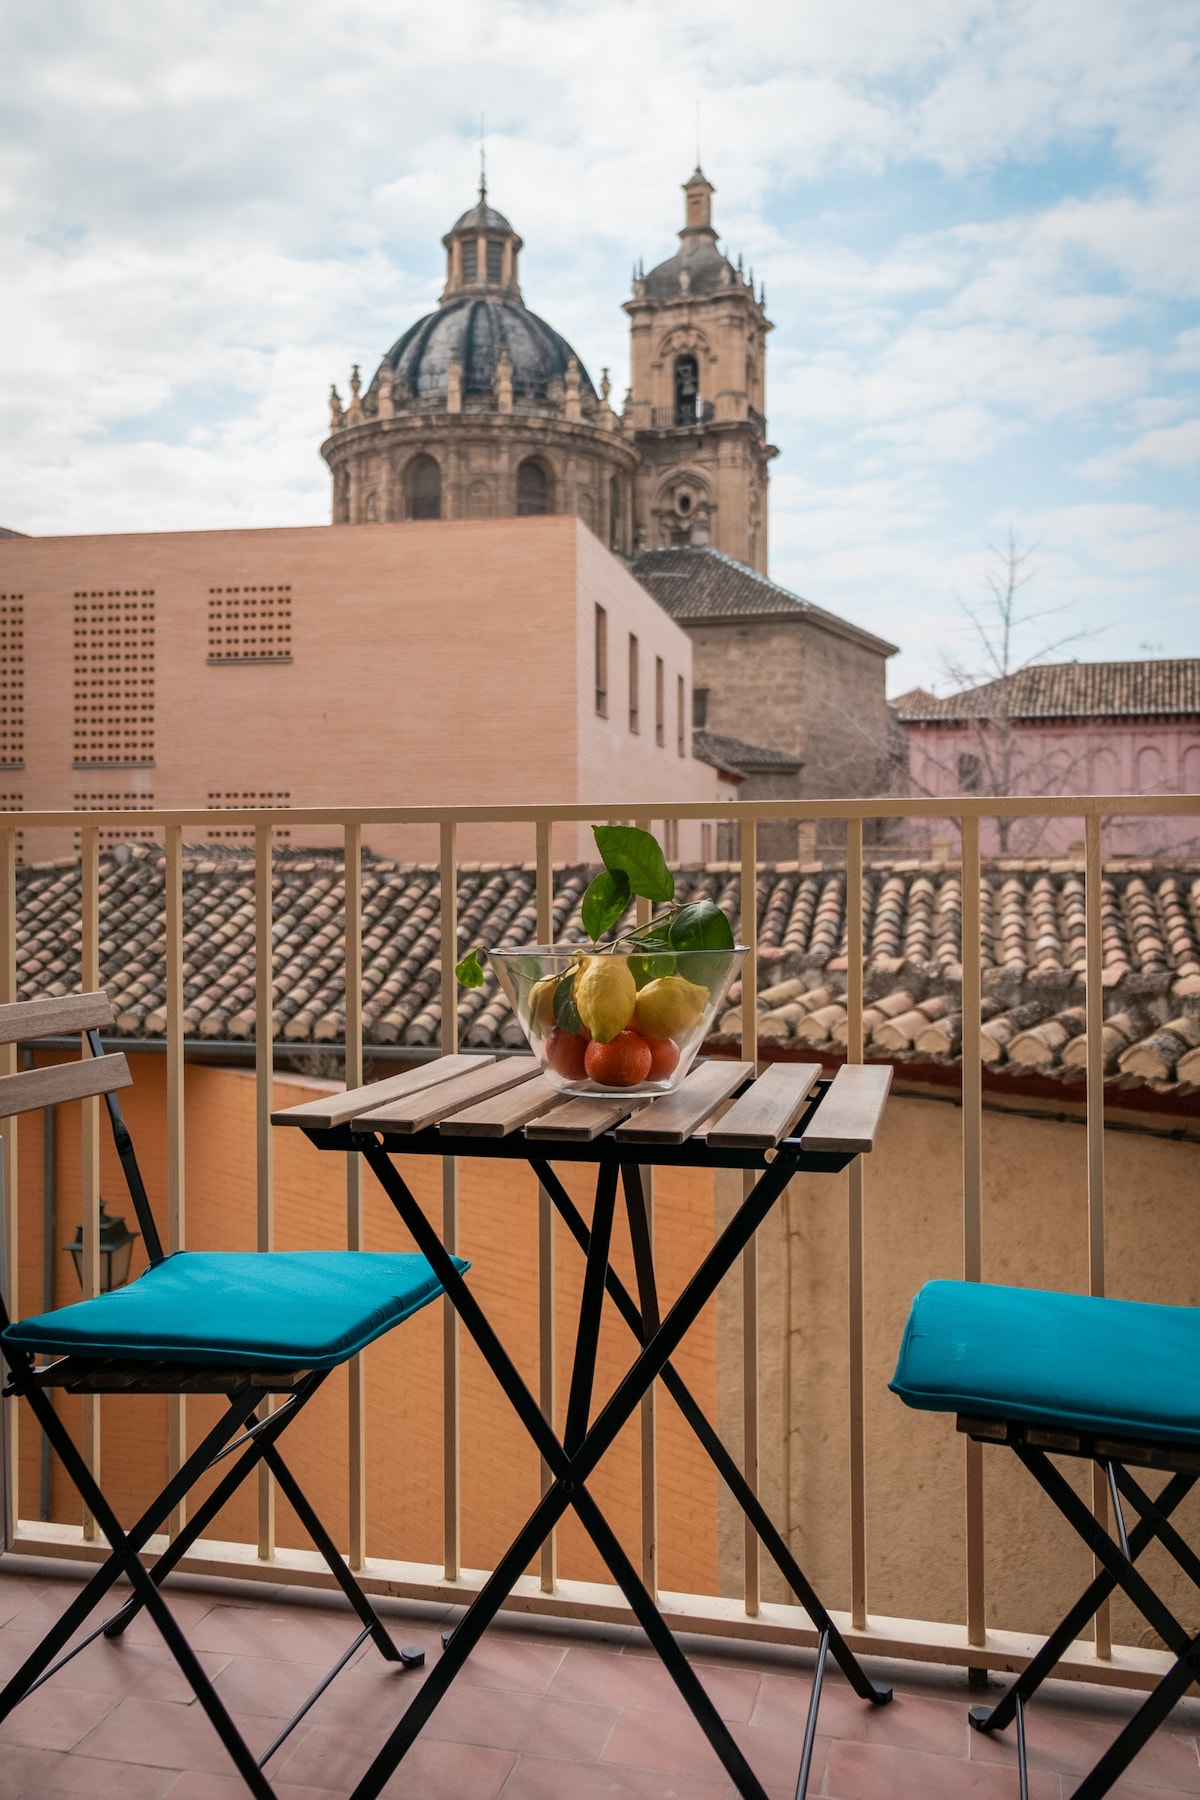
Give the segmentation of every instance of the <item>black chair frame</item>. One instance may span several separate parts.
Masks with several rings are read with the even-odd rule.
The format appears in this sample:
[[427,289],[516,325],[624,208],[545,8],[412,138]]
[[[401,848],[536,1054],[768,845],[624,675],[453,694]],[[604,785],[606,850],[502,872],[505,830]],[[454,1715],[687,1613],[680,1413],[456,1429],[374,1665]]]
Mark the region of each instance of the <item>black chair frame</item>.
[[[975,1730],[991,1734],[1016,1722],[1020,1797],[1029,1800],[1025,1707],[1112,1593],[1120,1588],[1174,1655],[1174,1662],[1074,1791],[1070,1800],[1101,1800],[1200,1675],[1200,1633],[1189,1633],[1135,1564],[1151,1543],[1158,1543],[1199,1590],[1200,1559],[1169,1521],[1200,1477],[1200,1453],[1176,1444],[1160,1442],[1118,1442],[1044,1427],[1026,1420],[983,1419],[959,1415],[958,1430],[979,1443],[1000,1443],[1011,1449],[1101,1565],[1098,1573],[995,1707],[975,1706],[968,1715]],[[1104,1526],[1051,1460],[1052,1455],[1089,1461],[1102,1470],[1112,1507],[1115,1535]],[[1150,1494],[1131,1469],[1163,1471],[1169,1477],[1157,1495]],[[1127,1526],[1123,1501],[1137,1514],[1137,1522]]]
[[[310,1709],[369,1638],[384,1659],[407,1669],[423,1665],[423,1650],[397,1647],[280,1453],[279,1439],[324,1383],[330,1370],[270,1370],[93,1359],[72,1355],[38,1366],[33,1356],[11,1345],[0,1345],[9,1373],[3,1397],[24,1398],[110,1548],[110,1554],[0,1692],[0,1720],[97,1638],[117,1639],[145,1607],[247,1787],[257,1800],[274,1800],[274,1791],[263,1770]],[[160,1587],[250,1475],[262,1465],[271,1472],[362,1626],[359,1633],[260,1756],[255,1757],[163,1598]],[[73,1393],[223,1394],[228,1402],[223,1414],[133,1525],[123,1527],[54,1407],[49,1392],[57,1386]],[[113,1139],[151,1266],[163,1261],[164,1251],[127,1127],[111,1087],[104,1093]],[[206,1472],[231,1456],[235,1460],[159,1556],[148,1566],[141,1560],[151,1540]],[[76,1644],[70,1640],[123,1575],[134,1589],[131,1597]],[[84,1028],[92,1057],[120,1067],[121,1085],[129,1080],[123,1057],[105,1056],[98,1029]],[[0,1330],[11,1320],[0,1294]],[[104,995],[74,997],[104,1006]],[[268,1410],[274,1395],[284,1396],[275,1410]],[[6,1100],[10,1112],[23,1109]]]

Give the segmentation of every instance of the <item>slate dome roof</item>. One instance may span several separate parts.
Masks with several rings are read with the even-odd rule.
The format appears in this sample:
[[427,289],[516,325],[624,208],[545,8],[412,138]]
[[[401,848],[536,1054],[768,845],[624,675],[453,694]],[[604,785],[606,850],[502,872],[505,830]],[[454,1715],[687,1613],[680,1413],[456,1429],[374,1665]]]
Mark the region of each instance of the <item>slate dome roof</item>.
[[[543,400],[552,377],[564,378],[574,351],[563,337],[515,298],[492,294],[463,295],[450,300],[409,328],[385,355],[380,372],[390,368],[394,375],[406,380],[413,398],[444,397],[447,391],[449,365],[456,358],[462,362],[464,394],[490,394],[493,390],[498,360],[506,346],[512,361],[514,397]],[[594,386],[580,361],[579,366],[581,390],[585,396],[595,396]]]
[[707,296],[735,283],[736,272],[730,261],[717,247],[714,234],[706,233],[685,234],[680,250],[652,269],[644,276],[644,291],[647,297],[655,299],[675,298],[680,292],[680,277],[685,271],[689,278],[688,292],[700,296]]
[[451,237],[459,233],[482,232],[493,232],[515,237],[516,233],[507,218],[487,203],[486,196],[482,194],[479,201],[459,217],[446,237]]

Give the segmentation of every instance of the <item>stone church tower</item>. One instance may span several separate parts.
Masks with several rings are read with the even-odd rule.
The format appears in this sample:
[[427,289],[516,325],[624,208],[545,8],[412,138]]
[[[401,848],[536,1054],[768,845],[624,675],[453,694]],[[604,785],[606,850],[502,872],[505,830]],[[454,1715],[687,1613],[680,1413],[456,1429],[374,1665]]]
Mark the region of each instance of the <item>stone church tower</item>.
[[624,421],[641,455],[635,486],[636,537],[639,551],[675,545],[710,546],[764,574],[767,570],[768,461],[778,453],[767,441],[765,411],[765,336],[772,327],[765,314],[765,299],[720,250],[711,219],[712,186],[698,167],[685,186],[686,208],[679,251],[650,271],[635,276],[632,297],[624,304],[631,321],[631,390]]
[[444,239],[448,270],[438,309],[409,327],[385,356],[364,393],[356,364],[351,378],[349,406],[331,391],[331,432],[320,450],[333,475],[333,523],[505,517],[539,514],[575,514],[611,551],[629,558],[634,542],[633,481],[638,452],[609,403],[607,371],[598,391],[569,344],[525,305],[517,276],[522,241],[506,218],[490,206],[482,183],[478,203],[459,218]]

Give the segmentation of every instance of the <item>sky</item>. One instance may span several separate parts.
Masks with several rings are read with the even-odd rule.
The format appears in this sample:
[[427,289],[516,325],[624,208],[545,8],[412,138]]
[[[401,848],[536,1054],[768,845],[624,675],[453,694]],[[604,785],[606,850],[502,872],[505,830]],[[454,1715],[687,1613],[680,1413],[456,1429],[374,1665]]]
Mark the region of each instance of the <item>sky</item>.
[[671,255],[698,146],[725,250],[755,268],[775,327],[768,343],[771,575],[787,587],[899,644],[888,687],[951,689],[950,663],[970,663],[966,609],[980,605],[1005,544],[1029,551],[1017,657],[1109,659],[1200,654],[1200,6],[1188,0],[867,0],[448,0],[432,6],[370,0],[10,0],[0,18],[0,524],[36,534],[320,524],[329,518],[329,477],[317,449],[327,429],[329,387],[361,362],[365,379],[404,328],[435,305],[445,269],[440,236],[475,197],[483,113],[491,199],[522,234],[525,301],[569,339],[596,382],[607,365],[618,397],[627,385],[630,269]]

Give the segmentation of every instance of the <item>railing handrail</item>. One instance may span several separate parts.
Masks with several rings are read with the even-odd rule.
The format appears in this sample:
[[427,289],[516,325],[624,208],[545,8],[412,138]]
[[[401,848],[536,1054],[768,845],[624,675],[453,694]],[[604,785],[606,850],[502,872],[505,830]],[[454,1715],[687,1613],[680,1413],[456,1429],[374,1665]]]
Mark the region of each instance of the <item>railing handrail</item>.
[[844,798],[709,801],[629,800],[608,804],[593,802],[425,806],[226,808],[0,811],[0,828],[84,828],[128,824],[141,830],[212,824],[248,826],[270,824],[329,826],[434,826],[482,823],[565,823],[648,818],[656,820],[787,820],[921,818],[1065,817],[1069,818],[1200,815],[1200,794],[1122,795],[1077,794],[1049,796],[850,797]]

